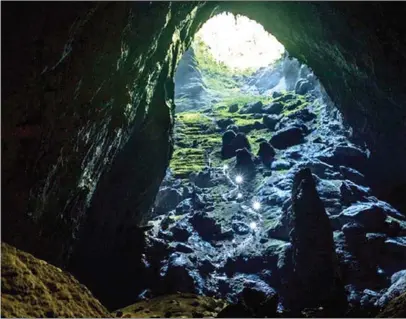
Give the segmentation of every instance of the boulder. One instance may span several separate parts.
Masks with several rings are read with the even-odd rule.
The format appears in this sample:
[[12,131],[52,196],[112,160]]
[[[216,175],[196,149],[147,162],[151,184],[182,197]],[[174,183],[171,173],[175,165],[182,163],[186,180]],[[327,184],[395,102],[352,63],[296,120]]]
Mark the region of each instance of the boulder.
[[268,129],[273,130],[278,122],[279,122],[280,118],[279,116],[275,115],[264,115],[262,121],[263,119],[263,123]]
[[236,161],[235,168],[238,170],[251,170],[255,167],[252,154],[251,153],[247,148],[242,148],[244,149],[238,149],[236,152]]
[[309,81],[306,79],[301,79],[296,83],[295,88],[295,93],[300,95],[304,95],[314,88],[313,84]]
[[228,110],[230,113],[234,113],[238,111],[238,108],[239,110],[238,104],[233,104],[231,105],[230,105]]
[[262,107],[263,109],[263,103],[260,101],[256,102],[254,102],[246,104],[242,109],[240,109],[239,113],[244,114],[250,114],[261,113],[263,112]]
[[156,197],[155,203],[155,207],[154,207],[156,215],[163,214],[176,208],[177,205],[182,201],[183,197],[181,191],[177,189],[169,187],[164,187],[159,190],[159,191]]
[[283,109],[283,104],[279,102],[275,102],[277,103],[272,103],[268,105],[263,108],[263,113],[270,114],[272,114],[279,115]]
[[386,227],[385,222],[387,214],[383,208],[379,206],[374,203],[363,203],[359,202],[347,208],[340,213],[337,217],[343,226],[345,223],[356,222],[365,227],[366,231],[371,232],[384,232]]
[[236,136],[237,135],[234,131],[230,130],[228,130],[222,134],[222,143],[221,154],[223,159],[225,159],[233,157],[235,154],[235,150],[233,146],[232,147],[232,142]]
[[232,144],[232,147],[234,150],[235,151],[239,149],[247,148],[249,151],[251,148],[251,147],[248,139],[244,133],[238,133],[233,140],[231,144]]
[[276,154],[276,153],[272,146],[267,142],[261,142],[259,145],[259,147],[258,154],[257,154],[264,164],[269,164],[273,159]]
[[216,121],[217,125],[222,129],[225,129],[230,125],[234,124],[234,120],[228,118],[226,119],[220,119]]
[[281,129],[274,134],[270,140],[270,143],[276,148],[281,149],[285,149],[291,146],[303,143],[304,139],[303,138],[303,130],[297,127],[293,127],[289,128]]

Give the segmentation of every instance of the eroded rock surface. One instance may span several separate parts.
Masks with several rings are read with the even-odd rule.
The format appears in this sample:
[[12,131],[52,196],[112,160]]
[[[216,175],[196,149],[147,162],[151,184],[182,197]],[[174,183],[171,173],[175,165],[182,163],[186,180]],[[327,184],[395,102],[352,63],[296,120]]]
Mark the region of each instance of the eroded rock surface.
[[44,318],[73,317],[80,318],[99,317],[103,318],[110,317],[110,313],[106,309],[92,294],[85,286],[80,283],[70,274],[54,266],[27,253],[21,251],[7,244],[1,243],[1,273],[2,277],[1,286],[1,316],[9,318],[13,317],[17,318],[28,317]]

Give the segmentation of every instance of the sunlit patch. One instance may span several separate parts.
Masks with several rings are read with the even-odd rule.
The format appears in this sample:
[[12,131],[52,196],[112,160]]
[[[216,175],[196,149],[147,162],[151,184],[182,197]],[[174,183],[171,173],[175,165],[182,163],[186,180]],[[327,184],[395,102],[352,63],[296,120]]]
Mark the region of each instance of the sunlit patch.
[[218,62],[222,62],[230,68],[245,70],[243,69],[257,69],[271,64],[280,58],[283,54],[285,50],[284,46],[273,36],[264,30],[263,26],[256,22],[240,15],[235,16],[230,13],[222,13],[208,20],[202,27],[197,34],[208,46],[211,53]]
[[238,175],[235,177],[235,181],[237,184],[241,184],[243,181],[243,179],[242,175]]
[[255,210],[259,210],[261,207],[261,203],[258,201],[254,201],[252,205],[252,208]]
[[226,164],[224,164],[223,169],[226,170],[230,167]]
[[256,230],[257,228],[257,223],[255,222],[251,222],[249,225],[250,229],[252,230]]
[[237,195],[237,199],[241,199],[243,197],[242,193],[238,193]]

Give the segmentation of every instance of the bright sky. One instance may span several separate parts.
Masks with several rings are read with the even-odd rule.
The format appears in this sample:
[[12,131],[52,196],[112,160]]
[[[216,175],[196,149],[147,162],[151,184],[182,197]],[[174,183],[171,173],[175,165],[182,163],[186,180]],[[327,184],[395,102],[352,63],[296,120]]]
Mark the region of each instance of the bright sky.
[[223,62],[230,67],[239,69],[254,68],[256,69],[271,64],[275,61],[280,58],[284,51],[284,46],[273,36],[265,31],[262,25],[244,16],[237,16],[237,19],[232,13],[224,13],[215,16],[206,22],[197,33],[210,48],[213,55],[216,59]]

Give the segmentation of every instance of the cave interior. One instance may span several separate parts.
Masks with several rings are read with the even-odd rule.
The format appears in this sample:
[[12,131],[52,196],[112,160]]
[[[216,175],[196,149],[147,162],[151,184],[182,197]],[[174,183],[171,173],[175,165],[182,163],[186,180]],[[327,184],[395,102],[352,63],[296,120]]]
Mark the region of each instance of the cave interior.
[[[406,287],[406,84],[406,26],[403,22],[406,6],[401,2],[177,2],[3,2],[2,11],[2,317],[182,317],[348,317],[405,317]],[[201,53],[194,36],[210,18],[226,13],[254,20],[281,43],[286,51],[275,63],[247,73],[229,73]]]

